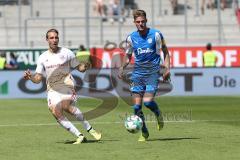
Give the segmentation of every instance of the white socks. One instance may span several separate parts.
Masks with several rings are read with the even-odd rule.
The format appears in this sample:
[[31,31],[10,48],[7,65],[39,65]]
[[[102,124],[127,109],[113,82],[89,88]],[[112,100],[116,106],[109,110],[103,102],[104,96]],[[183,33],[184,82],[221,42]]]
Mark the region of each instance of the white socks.
[[[78,137],[80,136],[78,135],[82,135],[80,131],[65,117],[62,118],[56,121],[61,125],[61,126],[70,132],[74,135]],[[84,119],[82,112],[78,109],[80,108],[75,107],[75,110],[73,114],[76,118],[77,120],[81,122],[84,128],[88,131],[92,128],[88,121]]]
[[91,129],[92,128],[88,121],[84,119],[82,112],[78,109],[80,108],[75,107],[75,109],[74,113],[73,113],[77,120],[81,122],[83,126],[87,131]]
[[77,128],[65,117],[63,119],[59,120],[58,121],[59,124],[64,128],[70,132],[74,135],[78,137],[79,137],[80,133],[81,134]]

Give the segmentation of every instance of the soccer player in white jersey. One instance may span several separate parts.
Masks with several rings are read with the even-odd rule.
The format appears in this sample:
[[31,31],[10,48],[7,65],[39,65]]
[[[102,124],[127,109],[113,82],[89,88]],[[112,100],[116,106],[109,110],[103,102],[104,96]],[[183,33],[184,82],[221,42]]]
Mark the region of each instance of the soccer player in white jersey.
[[[132,93],[133,105],[134,114],[139,116],[143,121],[142,133],[141,134],[138,141],[146,141],[149,136],[149,133],[146,125],[144,121],[144,115],[142,111],[142,103],[155,114],[157,121],[157,126],[159,130],[164,126],[162,115],[157,103],[154,101],[154,97],[157,92],[160,74],[161,64],[165,67],[165,71],[162,79],[166,81],[170,75],[170,59],[168,50],[162,33],[158,30],[152,28],[148,28],[146,24],[147,20],[145,11],[141,10],[136,10],[133,14],[134,20],[137,30],[133,32],[127,37],[126,44],[127,44],[126,53],[123,64],[119,69],[119,78],[123,78],[123,71],[127,66],[130,62],[133,54],[134,54],[134,69],[131,76],[131,85],[130,89]],[[164,57],[163,63],[160,56],[160,51],[163,51],[165,59]]]
[[74,82],[73,78],[71,74],[71,68],[74,68],[81,72],[85,72],[89,68],[89,64],[84,63],[80,63],[76,58],[73,52],[66,48],[58,46],[59,41],[59,37],[57,29],[49,29],[46,34],[46,39],[49,45],[49,49],[39,56],[36,69],[35,74],[31,74],[30,70],[25,71],[24,76],[25,79],[30,80],[34,83],[39,83],[42,81],[44,73],[46,74],[47,91],[47,95],[48,105],[49,109],[60,125],[78,138],[73,144],[78,144],[86,141],[86,139],[80,131],[64,116],[63,111],[65,111],[75,116],[77,120],[81,122],[84,128],[97,140],[101,140],[101,134],[92,128],[88,121],[84,119],[83,114],[75,105],[76,99],[76,94],[74,88]]

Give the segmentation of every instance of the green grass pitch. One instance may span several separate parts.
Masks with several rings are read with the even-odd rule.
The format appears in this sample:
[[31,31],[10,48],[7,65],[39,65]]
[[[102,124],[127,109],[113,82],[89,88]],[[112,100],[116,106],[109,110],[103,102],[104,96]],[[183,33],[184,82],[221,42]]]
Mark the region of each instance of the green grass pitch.
[[[125,116],[132,112],[131,108],[121,100],[119,100],[118,106],[110,112],[98,118],[90,120],[93,126],[98,130],[102,132],[103,137],[101,141],[97,142],[87,133],[82,128],[81,124],[74,122],[79,129],[85,134],[90,142],[77,145],[68,144],[67,142],[75,140],[75,137],[56,124],[56,122],[48,110],[46,99],[35,99],[27,100],[19,99],[5,100],[1,99],[0,104],[0,160],[71,160],[75,159],[104,160],[121,160],[125,159],[130,160],[136,159],[143,160],[240,160],[240,97],[162,97],[156,99],[160,107],[164,114],[166,122],[163,131],[157,131],[153,116],[146,108],[144,111],[150,133],[149,141],[145,142],[137,142],[139,134],[131,134],[126,131],[123,123]],[[95,99],[79,99],[78,104],[81,110],[88,111],[97,106],[102,101]]]

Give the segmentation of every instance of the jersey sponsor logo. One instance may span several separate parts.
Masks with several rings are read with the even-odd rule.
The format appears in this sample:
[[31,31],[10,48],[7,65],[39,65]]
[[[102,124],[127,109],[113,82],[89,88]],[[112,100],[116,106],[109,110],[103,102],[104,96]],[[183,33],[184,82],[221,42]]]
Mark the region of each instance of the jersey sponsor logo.
[[66,66],[68,66],[68,64],[64,63],[65,64],[60,64],[48,65],[44,66],[46,67],[46,69],[52,68],[56,68]]
[[138,54],[151,53],[152,53],[154,52],[155,51],[149,48],[144,49],[140,48],[137,49]]

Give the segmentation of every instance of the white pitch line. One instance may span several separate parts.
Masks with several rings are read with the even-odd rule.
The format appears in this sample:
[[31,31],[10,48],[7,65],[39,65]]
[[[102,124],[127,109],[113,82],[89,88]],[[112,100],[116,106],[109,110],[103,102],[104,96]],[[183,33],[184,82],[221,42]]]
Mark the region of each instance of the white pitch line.
[[[24,123],[26,124],[22,123],[24,124],[0,124],[0,127],[21,127],[38,126],[54,126],[59,124],[57,123]],[[240,118],[239,120],[193,120],[177,121],[163,121],[166,123],[190,123],[207,122],[240,122]],[[91,122],[91,124],[119,124],[124,123],[124,120],[120,121],[110,122]],[[146,123],[155,123],[155,121],[146,121]],[[81,124],[78,122],[74,121],[73,124]]]
[[33,123],[31,124],[0,124],[0,127],[15,127],[30,126],[50,126],[59,125],[56,123],[41,123],[43,124],[39,123]]

